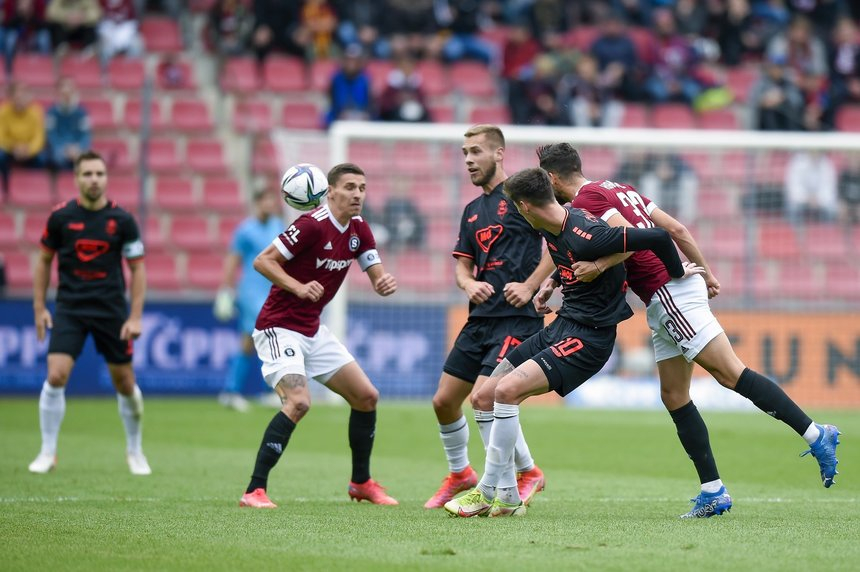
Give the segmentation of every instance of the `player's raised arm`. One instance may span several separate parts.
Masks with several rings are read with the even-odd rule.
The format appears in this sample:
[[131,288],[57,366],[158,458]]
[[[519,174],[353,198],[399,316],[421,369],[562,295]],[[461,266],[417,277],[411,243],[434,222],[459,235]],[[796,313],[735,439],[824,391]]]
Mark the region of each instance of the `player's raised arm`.
[[661,209],[655,208],[650,215],[652,220],[657,226],[666,230],[671,236],[681,251],[690,261],[704,269],[703,277],[708,288],[708,297],[712,298],[718,295],[720,290],[720,284],[711,271],[704,256],[694,238],[685,225]]
[[254,269],[280,288],[295,295],[301,299],[309,300],[313,302],[319,301],[324,292],[323,286],[315,280],[305,283],[301,283],[286,272],[283,267],[287,260],[275,246],[271,244],[255,258],[253,265]]
[[397,286],[396,280],[393,275],[386,272],[381,263],[370,266],[367,270],[367,274],[377,294],[381,296],[388,296],[396,292]]
[[470,301],[475,304],[479,304],[485,302],[492,296],[495,291],[493,286],[487,282],[479,281],[475,279],[474,268],[474,262],[470,257],[458,256],[455,268],[455,275],[457,286],[465,291]]
[[[574,264],[572,269],[576,278],[583,282],[591,282],[609,268],[618,264],[622,263],[632,256],[633,252],[627,252],[625,253],[616,253],[600,257],[594,261],[579,261]],[[632,227],[629,221],[620,214],[615,213],[605,221],[611,226],[623,226]]]

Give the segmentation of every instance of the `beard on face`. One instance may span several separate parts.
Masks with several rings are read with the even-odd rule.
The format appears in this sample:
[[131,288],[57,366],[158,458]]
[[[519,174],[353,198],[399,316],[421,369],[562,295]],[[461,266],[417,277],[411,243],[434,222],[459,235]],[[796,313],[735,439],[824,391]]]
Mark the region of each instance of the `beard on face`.
[[484,186],[490,182],[494,178],[496,174],[496,164],[492,162],[490,166],[484,175],[477,180],[472,183],[476,186]]

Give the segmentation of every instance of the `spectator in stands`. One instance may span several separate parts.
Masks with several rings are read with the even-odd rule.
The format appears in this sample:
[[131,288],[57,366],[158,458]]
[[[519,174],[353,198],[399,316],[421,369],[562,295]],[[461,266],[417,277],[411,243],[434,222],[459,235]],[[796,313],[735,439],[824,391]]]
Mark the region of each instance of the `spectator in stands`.
[[208,45],[219,56],[235,56],[243,54],[247,48],[249,34],[253,24],[252,16],[243,0],[217,0],[211,8],[208,15],[207,40]]
[[841,201],[845,220],[850,224],[860,224],[860,154],[855,153],[849,157],[843,171],[839,174],[838,185],[839,197]]
[[64,53],[72,44],[81,49],[84,54],[94,53],[96,38],[96,28],[102,16],[102,10],[98,0],[51,0],[46,10],[46,19],[50,26],[54,49]]
[[394,185],[393,194],[387,200],[383,208],[382,217],[382,223],[388,233],[387,246],[392,249],[413,248],[423,247],[426,233],[426,223],[425,218],[414,202],[408,195],[409,187],[405,185]]
[[332,122],[339,119],[367,120],[373,118],[373,104],[371,88],[371,79],[365,68],[365,60],[361,46],[357,44],[348,46],[344,52],[341,67],[333,76],[329,88],[330,107],[325,119],[326,127]]
[[106,63],[116,55],[124,55],[138,58],[143,52],[143,44],[138,29],[139,25],[136,9],[133,0],[101,0],[102,16],[97,28],[98,32],[102,62]]
[[825,153],[816,152],[800,152],[793,154],[789,161],[785,175],[785,203],[786,215],[792,223],[797,224],[807,220],[822,221],[836,221],[838,210],[837,176],[834,164]]
[[603,21],[600,26],[600,33],[589,48],[589,52],[597,59],[599,70],[604,82],[619,95],[624,99],[635,100],[640,98],[640,86],[642,78],[636,75],[638,67],[638,58],[635,45],[628,35],[624,23],[618,15],[612,14]]
[[50,168],[57,170],[72,170],[74,161],[80,153],[90,150],[91,144],[91,133],[88,114],[84,107],[79,103],[74,82],[71,78],[63,77],[57,82],[57,101],[48,109],[45,120],[48,149],[48,164]]
[[402,55],[397,62],[397,67],[389,73],[387,86],[379,98],[379,118],[386,121],[415,122],[425,122],[430,120],[425,96],[422,85],[422,78],[415,68],[415,60],[407,55]]
[[564,89],[570,97],[570,106],[571,124],[582,127],[616,127],[620,124],[624,109],[622,104],[615,99],[612,88],[613,78],[607,74],[599,74],[597,60],[589,54],[581,54],[575,65],[575,73],[566,75],[562,82]]
[[528,122],[529,105],[525,95],[525,86],[527,81],[533,73],[532,63],[541,51],[541,47],[531,34],[531,27],[522,21],[513,25],[505,41],[502,56],[502,77],[506,83],[509,109],[510,108],[512,120],[515,124],[524,124]]
[[833,105],[837,108],[845,102],[860,102],[860,35],[858,35],[857,26],[851,18],[843,17],[838,20],[832,35],[829,60],[830,66],[831,92],[833,100]]
[[396,59],[406,55],[416,58],[435,58],[441,50],[442,40],[437,34],[436,18],[434,10],[434,0],[382,0],[381,5],[381,13],[385,15],[381,20],[384,26],[382,32],[390,38],[391,57]]
[[442,29],[450,34],[443,46],[442,51],[444,59],[450,62],[460,60],[465,58],[478,60],[487,65],[494,64],[496,60],[496,54],[493,45],[480,38],[481,26],[481,20],[487,17],[482,11],[485,4],[478,0],[462,0],[454,2],[447,0],[437,1],[437,20]]
[[696,216],[696,204],[698,189],[698,178],[694,170],[678,155],[673,153],[650,154],[646,159],[645,171],[641,177],[639,183],[639,189],[643,195],[649,197],[665,211],[681,220],[694,220]]
[[18,51],[34,51],[44,54],[49,54],[52,50],[50,34],[45,18],[46,0],[5,0],[0,11],[0,48],[3,54],[7,75],[11,75],[14,55]]
[[562,0],[536,0],[526,9],[526,17],[530,24],[534,36],[546,51],[556,51],[562,49],[564,34],[570,29],[569,16],[566,3]]
[[678,33],[692,39],[701,38],[705,28],[708,16],[707,9],[703,2],[695,0],[676,0],[672,9]]
[[783,33],[777,35],[767,44],[767,55],[772,56],[780,55],[786,58],[790,70],[795,73],[809,73],[819,76],[827,72],[826,50],[823,42],[813,34],[812,26],[809,20],[801,15],[797,15],[791,21],[789,28]]
[[833,129],[835,118],[834,109],[829,84],[826,76],[817,74],[805,70],[797,76],[796,82],[804,97],[803,128],[809,131],[824,131]]
[[749,98],[750,109],[752,117],[751,125],[754,129],[772,131],[798,130],[802,128],[801,119],[803,114],[804,104],[803,94],[788,75],[785,56],[777,54],[770,54],[764,64],[762,75],[752,89]]
[[300,57],[304,57],[310,41],[310,33],[301,23],[301,3],[297,1],[269,0],[254,0],[253,4],[255,25],[252,35],[251,43],[257,59],[261,65],[273,50],[283,52]]
[[536,58],[533,67],[533,74],[524,84],[524,95],[527,106],[527,124],[536,125],[550,125],[561,126],[570,124],[570,117],[560,100],[558,90],[559,84],[558,63],[552,55],[542,54]]
[[311,59],[328,58],[332,53],[334,46],[334,34],[337,27],[337,16],[333,8],[327,0],[305,0],[301,10],[301,24],[308,31],[307,54]]
[[180,57],[178,53],[170,52],[163,55],[157,66],[156,71],[158,78],[158,85],[163,88],[172,89],[188,89],[192,87],[191,79],[188,75],[188,71],[181,63]]
[[14,165],[31,168],[44,168],[45,128],[43,110],[39,105],[31,100],[30,93],[23,84],[13,81],[8,86],[8,101],[0,105],[0,177],[4,194],[8,198],[9,186],[9,172]]
[[760,53],[763,49],[763,43],[762,34],[754,32],[754,17],[748,0],[728,0],[723,4],[718,2],[719,10],[715,17],[716,37],[720,50],[722,63],[733,67],[739,65],[747,54]]
[[[652,21],[652,16],[651,12],[652,6],[652,2],[640,0],[612,0],[612,6],[613,12],[622,16],[625,21],[633,25],[647,27],[651,25]],[[654,6],[659,2],[653,2]]]
[[380,18],[380,3],[376,0],[334,0],[333,4],[338,17],[337,37],[342,46],[357,44],[361,46],[365,52],[376,58],[387,59],[390,55],[390,45],[387,39],[381,35],[379,26]]
[[699,57],[694,47],[689,40],[677,33],[674,17],[671,11],[661,7],[653,12],[654,24],[656,35],[650,55],[651,73],[645,84],[646,91],[653,102],[682,101],[691,104],[703,92],[705,80],[699,67]]

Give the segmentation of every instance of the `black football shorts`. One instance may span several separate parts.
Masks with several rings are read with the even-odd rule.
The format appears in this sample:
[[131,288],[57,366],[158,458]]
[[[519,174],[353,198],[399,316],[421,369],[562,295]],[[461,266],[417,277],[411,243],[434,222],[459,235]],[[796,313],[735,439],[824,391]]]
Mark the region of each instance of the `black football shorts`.
[[96,317],[85,317],[67,313],[57,313],[53,318],[53,326],[51,332],[48,352],[68,354],[76,359],[80,354],[88,335],[92,334],[97,351],[104,356],[107,363],[114,364],[122,364],[129,363],[133,358],[132,344],[131,340],[120,340],[120,332],[123,324],[127,318],[118,316],[114,318]]
[[489,376],[497,365],[516,347],[543,327],[543,318],[538,318],[514,316],[515,317],[490,318],[486,317],[469,318],[455,341],[454,346],[450,352],[443,367],[443,372],[473,384],[479,375]]

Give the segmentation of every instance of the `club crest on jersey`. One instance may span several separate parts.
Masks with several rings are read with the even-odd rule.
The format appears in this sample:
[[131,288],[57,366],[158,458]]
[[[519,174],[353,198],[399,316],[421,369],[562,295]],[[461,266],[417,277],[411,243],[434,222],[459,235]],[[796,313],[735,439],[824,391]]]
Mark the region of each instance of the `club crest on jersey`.
[[476,239],[481,249],[486,253],[488,253],[492,245],[499,237],[503,231],[503,225],[496,224],[498,225],[491,225],[476,231]]
[[507,214],[508,210],[508,206],[507,201],[503,199],[499,202],[497,210],[497,214],[499,217],[503,217]]
[[106,229],[106,233],[109,235],[114,235],[116,232],[117,228],[117,224],[115,219],[111,218],[107,220]]
[[109,243],[101,240],[84,239],[80,239],[75,242],[75,249],[78,259],[84,262],[89,262],[108,252],[110,247]]
[[356,235],[352,235],[349,240],[348,247],[351,252],[356,252],[360,245],[360,238]]

